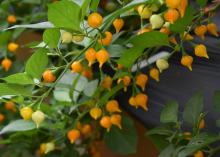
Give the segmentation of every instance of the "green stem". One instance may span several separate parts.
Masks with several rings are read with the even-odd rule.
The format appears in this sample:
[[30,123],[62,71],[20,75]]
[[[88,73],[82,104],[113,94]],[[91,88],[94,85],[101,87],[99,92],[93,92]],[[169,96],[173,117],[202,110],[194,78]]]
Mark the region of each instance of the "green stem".
[[54,83],[43,95],[38,98],[34,104],[37,104],[39,101],[38,108],[39,110],[40,108],[40,106],[43,101],[50,93],[53,89],[58,83],[64,75],[69,69],[72,63],[73,62],[79,59],[84,52],[92,45],[95,43],[93,41],[89,46],[84,49],[76,56],[67,64],[65,68]]

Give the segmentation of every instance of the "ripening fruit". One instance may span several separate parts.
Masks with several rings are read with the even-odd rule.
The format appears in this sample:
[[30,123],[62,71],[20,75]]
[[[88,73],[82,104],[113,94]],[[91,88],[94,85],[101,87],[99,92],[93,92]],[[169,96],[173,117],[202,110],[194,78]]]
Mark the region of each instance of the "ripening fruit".
[[[117,4],[113,1],[110,1],[106,0],[106,3],[105,7],[104,7],[106,11],[111,12],[112,12],[117,8]],[[102,2],[101,0],[100,2]],[[105,0],[104,0],[104,1],[105,1]]]
[[45,144],[45,149],[44,153],[47,154],[52,151],[55,150],[55,143],[53,142],[49,142]]
[[91,125],[87,124],[86,124],[82,126],[81,131],[82,134],[87,137],[91,135],[92,131],[92,129]]
[[124,76],[122,79],[123,82],[126,87],[130,85],[131,79],[129,76]]
[[117,66],[117,68],[118,70],[123,69],[123,65],[118,63]]
[[84,40],[84,36],[82,35],[73,35],[72,38],[72,42],[82,42]]
[[205,127],[205,121],[206,120],[202,119],[199,124],[199,129],[204,129]]
[[12,42],[8,44],[8,48],[9,52],[14,52],[12,53],[16,52],[19,46],[19,45],[13,42]]
[[152,16],[152,12],[147,6],[143,5],[139,5],[141,6],[138,6],[137,10],[139,14],[142,19],[146,19],[150,18],[151,14]]
[[51,83],[55,81],[56,79],[56,75],[55,77],[51,70],[46,70],[43,74],[43,78],[44,82],[49,83]]
[[204,40],[205,38],[205,34],[207,31],[207,27],[204,25],[200,25],[202,26],[197,26],[194,31],[196,35],[200,37],[200,38]]
[[181,64],[186,67],[191,71],[192,71],[192,69],[193,57],[188,55],[184,55],[183,57],[182,55]]
[[184,139],[189,140],[193,139],[192,138],[192,136],[191,132],[185,132],[183,133],[185,137]]
[[108,31],[105,32],[105,37],[100,40],[99,39],[99,43],[103,45],[104,46],[109,46],[111,44],[112,38],[112,33]]
[[102,111],[99,107],[95,107],[91,109],[90,111],[90,115],[93,119],[97,120],[100,116],[101,118],[102,112]]
[[84,69],[82,73],[83,76],[89,79],[92,79],[93,78],[93,74],[91,70],[92,69]]
[[194,37],[188,33],[186,32],[184,32],[184,35],[183,39],[187,41],[190,41],[194,39]]
[[121,115],[117,114],[113,114],[111,117],[111,122],[112,124],[117,126],[118,128],[122,129],[121,122],[121,118],[122,120]]
[[113,80],[112,79],[110,76],[108,76],[104,78],[102,82],[101,86],[105,89],[111,90]]
[[152,29],[157,29],[162,27],[164,23],[164,22],[163,18],[159,15],[154,14],[154,16],[153,14],[150,18],[150,23],[152,27]]
[[124,76],[123,78],[119,78],[117,82],[118,84],[122,81],[123,81],[124,87],[124,91],[126,92],[127,91],[127,87],[130,85],[131,79],[129,76]]
[[199,57],[203,57],[209,59],[209,57],[207,53],[207,51],[205,45],[201,44],[200,44],[196,46],[195,49],[195,55]]
[[99,63],[99,68],[102,68],[103,64],[108,61],[108,60],[110,57],[109,53],[104,49],[99,50],[96,54],[96,58]]
[[61,36],[61,39],[62,43],[67,44],[71,43],[73,38],[72,33],[64,31]]
[[11,101],[9,101],[4,104],[5,109],[13,112],[16,112],[16,108],[14,103]]
[[170,37],[169,40],[169,42],[175,44],[173,45],[177,45],[178,44],[176,38],[174,37]]
[[79,120],[76,124],[76,129],[81,130],[82,129],[82,125],[80,121]]
[[169,68],[169,64],[166,59],[159,59],[156,61],[156,65],[160,72],[161,72]]
[[134,96],[129,98],[129,103],[130,105],[136,107],[134,108],[138,108],[138,105]]
[[94,48],[89,48],[85,53],[85,57],[88,62],[90,63],[88,65],[90,68],[95,61],[96,59],[96,52]]
[[78,140],[80,137],[80,131],[76,129],[73,129],[69,131],[68,130],[67,137],[69,140],[72,145],[76,140]]
[[28,107],[24,107],[20,109],[20,113],[21,117],[25,120],[30,120],[32,116],[33,111],[32,108]]
[[148,96],[146,94],[140,93],[135,96],[135,101],[137,105],[146,111],[148,111],[147,105],[148,101]]
[[165,2],[168,8],[176,8],[180,5],[181,1],[182,0],[165,0]]
[[39,111],[35,111],[32,115],[32,120],[36,125],[36,126],[38,129],[40,125],[45,119],[45,115],[42,111],[38,110]]
[[163,26],[164,27],[165,27],[169,28],[170,26],[170,22],[165,22]]
[[184,17],[186,9],[188,5],[188,0],[181,0],[180,4],[177,9],[178,9],[178,10],[180,13],[181,17]]
[[107,102],[106,106],[106,110],[111,113],[117,112],[121,112],[121,110],[119,108],[119,103],[115,100],[111,100]]
[[81,73],[83,71],[83,67],[81,63],[79,62],[81,61],[76,61],[72,63],[71,68],[73,73]]
[[164,15],[164,19],[172,24],[179,18],[179,12],[175,9],[169,9]]
[[46,147],[46,143],[41,143],[40,145],[40,149],[39,152],[40,150],[40,154],[45,154]]
[[162,27],[160,30],[160,32],[168,35],[171,33],[170,29],[167,27]]
[[121,32],[119,31],[123,28],[124,24],[124,23],[123,19],[119,18],[118,18],[114,20],[113,25],[116,31],[116,33]]
[[7,71],[11,68],[12,64],[12,61],[10,59],[6,58],[4,59],[3,59],[1,63],[2,67],[5,71]]
[[88,25],[93,28],[99,28],[97,27],[101,26],[103,19],[103,17],[98,13],[95,12],[91,14],[88,16]]
[[140,30],[137,32],[137,35],[140,35],[144,33],[149,32],[152,30],[148,28],[144,28]]
[[111,118],[109,116],[105,116],[101,118],[103,119],[100,120],[100,125],[104,128],[106,128],[108,132],[109,132],[112,125]]
[[136,84],[141,87],[142,91],[146,90],[145,89],[145,87],[148,81],[148,76],[144,74],[138,74],[136,77]]
[[219,36],[218,31],[217,25],[214,23],[210,23],[207,25],[207,29],[209,33],[217,37]]
[[204,155],[202,151],[199,151],[195,153],[194,156],[195,157],[204,157]]
[[158,82],[159,82],[159,70],[155,68],[153,68],[150,70],[150,74],[149,74],[151,78],[152,78]]
[[0,123],[4,121],[5,120],[5,116],[1,113],[0,114]]
[[9,15],[7,18],[7,22],[10,24],[12,24],[16,23],[17,20],[15,16],[13,15]]

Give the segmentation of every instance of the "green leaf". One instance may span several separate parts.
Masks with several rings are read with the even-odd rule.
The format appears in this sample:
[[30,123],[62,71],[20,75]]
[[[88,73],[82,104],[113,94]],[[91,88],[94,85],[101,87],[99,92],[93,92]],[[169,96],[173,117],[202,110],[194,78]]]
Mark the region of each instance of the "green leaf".
[[4,46],[7,45],[7,44],[9,41],[12,35],[12,32],[8,31],[7,32],[3,32],[3,34],[1,31],[0,38],[0,46]]
[[172,32],[177,33],[184,32],[187,28],[192,22],[194,17],[193,15],[194,13],[194,9],[192,7],[188,7],[183,18],[178,19],[175,23],[170,25],[170,28]]
[[55,28],[51,29],[46,29],[43,34],[43,40],[50,48],[54,48],[58,47],[58,45],[60,38],[60,30]]
[[213,98],[214,108],[218,111],[220,112],[220,91],[215,91],[214,94]]
[[91,2],[90,9],[95,12],[97,11],[97,8],[99,4],[100,0],[91,0]]
[[133,44],[133,47],[127,50],[123,53],[121,57],[118,61],[118,63],[123,65],[123,66],[128,68],[132,66],[137,59],[137,58],[141,56],[144,50],[144,49],[157,46],[164,46],[169,45],[168,38],[169,37],[165,34],[157,31],[151,31],[153,32],[148,32],[141,35],[136,36],[129,40],[130,43]]
[[93,95],[95,92],[98,86],[98,80],[92,80],[94,81],[89,81],[91,82],[87,83],[86,87],[83,92],[84,92],[85,95],[89,97],[93,96]]
[[122,128],[121,130],[113,126],[110,132],[106,132],[104,138],[104,140],[106,144],[113,152],[124,155],[131,154],[136,152],[137,142],[137,136],[134,124],[129,118],[125,117],[123,117],[122,120]]
[[34,82],[32,78],[28,75],[25,73],[16,73],[18,74],[14,74],[4,78],[1,79],[5,81],[8,83],[16,84],[25,85],[34,84]]
[[58,83],[54,91],[53,90],[54,96],[54,97],[57,101],[66,102],[71,102],[71,100],[77,101],[78,97],[80,96],[81,92],[83,92],[87,86],[88,80],[84,77],[81,75],[77,74],[73,74],[73,73],[69,71],[65,73],[65,74]]
[[133,44],[135,46],[142,47],[144,49],[152,47],[161,46],[165,46],[169,45],[169,40],[167,35],[163,33],[157,31],[153,31],[151,32],[143,33],[143,34],[136,36],[134,36],[130,41],[129,39],[129,43]]
[[22,3],[27,3],[36,5],[41,4],[41,0],[22,0]]
[[84,0],[81,6],[81,20],[84,20],[84,18],[88,12],[89,11],[89,7],[91,0]]
[[207,0],[196,0],[197,4],[201,5],[199,6],[201,7],[205,7],[207,3]]
[[71,100],[69,94],[69,89],[65,88],[62,88],[56,87],[54,91],[53,90],[54,97],[57,101],[66,102],[71,102]]
[[178,108],[179,106],[177,102],[173,101],[168,103],[167,103],[163,110],[162,111],[160,117],[160,122],[163,123],[176,123],[178,120]]
[[17,28],[26,28],[41,29],[54,28],[54,25],[50,22],[39,22],[41,23],[31,24],[17,25],[15,25],[6,29],[4,29],[4,31]]
[[199,134],[193,137],[190,141],[187,146],[190,147],[201,145],[205,146],[216,141],[217,139],[218,141],[219,136],[217,135],[205,133],[200,133],[202,134]]
[[132,66],[135,61],[136,61],[138,57],[140,57],[144,49],[140,47],[135,47],[137,46],[133,47],[125,51],[121,57],[118,61],[119,64],[123,65],[123,66],[128,68]]
[[219,137],[220,136],[214,135],[213,135],[205,133],[202,133],[192,138],[186,147],[178,153],[178,157],[186,157],[192,154],[197,151],[203,149],[201,148],[205,147],[210,144],[215,143],[213,142],[218,141]]
[[49,5],[48,16],[48,20],[53,23],[56,27],[61,28],[70,29],[74,31],[80,31],[80,6],[75,3],[72,1],[60,1]]
[[152,141],[156,148],[160,151],[164,150],[167,146],[168,144],[169,146],[169,143],[167,139],[166,141],[167,136],[162,135],[158,135],[152,134],[153,135],[149,135],[148,138]]
[[172,155],[175,149],[175,148],[172,144],[170,145],[163,150],[160,154],[159,157],[172,157]]
[[152,129],[148,131],[147,131],[145,135],[147,136],[154,135],[163,135],[170,136],[174,133],[170,128],[166,127],[157,127]]
[[23,131],[32,130],[36,128],[36,126],[33,121],[31,121],[17,120],[12,122],[6,126],[1,130],[0,134],[4,134],[10,132]]
[[4,83],[0,83],[0,96],[16,95],[30,96],[31,94],[31,93],[30,89],[22,85],[10,84]]
[[185,107],[183,114],[184,121],[194,126],[195,125],[197,124],[199,116],[203,109],[203,96],[202,92],[196,92],[190,99],[186,104]]
[[111,45],[107,47],[107,51],[108,51],[111,57],[121,57],[121,56],[127,49],[124,47],[120,45],[114,44]]
[[41,78],[42,74],[45,70],[47,66],[48,62],[48,58],[47,54],[49,51],[49,50],[42,48],[40,49],[38,49],[28,60],[26,65],[25,70],[27,74],[34,78],[39,79]]

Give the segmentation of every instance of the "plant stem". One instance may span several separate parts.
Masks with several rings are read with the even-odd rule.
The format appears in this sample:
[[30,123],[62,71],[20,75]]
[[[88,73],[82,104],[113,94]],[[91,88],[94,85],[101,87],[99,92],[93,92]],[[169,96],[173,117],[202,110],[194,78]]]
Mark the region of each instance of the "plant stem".
[[94,44],[95,40],[94,42],[92,42],[89,46],[84,49],[76,56],[66,65],[65,65],[66,67],[65,68],[54,83],[47,91],[36,100],[35,104],[39,102],[38,107],[39,110],[40,108],[40,106],[43,101],[50,93],[57,84],[68,70],[70,67],[72,63],[73,62],[77,60],[90,46]]

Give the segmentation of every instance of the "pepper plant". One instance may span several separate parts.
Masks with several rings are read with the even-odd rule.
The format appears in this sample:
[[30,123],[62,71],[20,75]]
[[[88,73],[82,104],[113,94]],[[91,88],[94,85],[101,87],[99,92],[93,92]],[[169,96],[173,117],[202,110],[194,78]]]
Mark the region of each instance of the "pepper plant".
[[[115,11],[109,12],[104,11],[98,7],[101,0],[61,0],[48,5],[47,17],[48,21],[35,24],[16,25],[4,30],[6,32],[11,29],[28,28],[43,31],[42,37],[44,41],[30,46],[34,51],[33,55],[27,60],[23,70],[6,77],[1,78],[0,89],[1,102],[11,110],[15,108],[20,111],[17,119],[8,124],[4,123],[4,116],[2,119],[4,126],[1,131],[2,138],[1,142],[6,149],[2,150],[3,156],[7,156],[11,147],[16,150],[16,156],[26,155],[65,156],[70,153],[74,156],[99,156],[100,154],[97,150],[97,143],[103,140],[110,149],[117,153],[126,155],[136,152],[137,137],[133,122],[123,114],[116,96],[120,93],[132,89],[132,94],[127,102],[130,106],[148,111],[148,97],[145,91],[145,87],[149,81],[159,81],[159,75],[169,67],[169,59],[176,54],[181,54],[180,64],[192,70],[193,56],[209,58],[205,46],[196,44],[193,39],[192,32],[203,39],[207,31],[214,36],[218,36],[217,26],[211,21],[212,13],[219,7],[218,3],[210,8],[206,9],[206,1],[197,1],[197,6],[201,9],[195,10],[189,5],[187,0],[178,0],[174,1],[168,0],[135,0],[117,1],[118,5]],[[195,55],[185,51],[184,43],[190,43],[195,49]],[[149,70],[149,75],[142,72],[142,68],[147,66]],[[161,49],[167,49],[167,52],[160,52]]]
[[[51,3],[53,1],[47,0],[46,0],[42,2],[38,0],[34,1],[30,0],[31,1],[24,0],[20,1],[16,0],[5,0],[0,2],[0,12],[1,16],[0,18],[1,22],[0,47],[1,53],[0,57],[1,63],[1,77],[17,72],[22,69],[24,65],[20,61],[16,59],[16,51],[17,53],[19,47],[23,47],[23,45],[18,45],[17,41],[23,32],[25,32],[26,28],[22,28],[8,31],[3,31],[3,29],[7,28],[16,24],[21,24],[34,23],[39,22],[46,19],[47,14],[46,13],[47,4]],[[12,66],[15,65],[16,63],[16,66]]]

